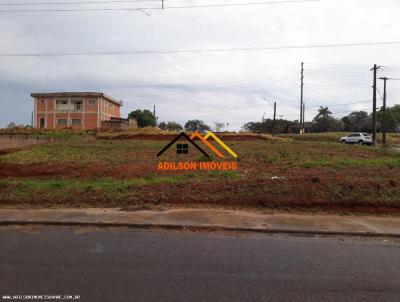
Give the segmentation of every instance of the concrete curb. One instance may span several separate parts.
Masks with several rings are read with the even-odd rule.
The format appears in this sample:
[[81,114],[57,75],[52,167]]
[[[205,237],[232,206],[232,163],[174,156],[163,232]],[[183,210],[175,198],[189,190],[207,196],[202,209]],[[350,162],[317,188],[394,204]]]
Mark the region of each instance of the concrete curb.
[[375,238],[379,237],[396,238],[400,238],[400,234],[392,233],[364,232],[354,232],[328,231],[320,230],[322,231],[295,229],[267,229],[238,227],[220,226],[200,226],[196,225],[168,224],[119,223],[103,222],[84,222],[64,221],[60,222],[52,221],[22,221],[16,220],[14,221],[10,220],[8,221],[0,221],[0,226],[8,226],[12,225],[21,226],[63,226],[98,227],[102,228],[113,227],[125,227],[139,229],[156,229],[200,231],[216,231],[239,232],[261,233],[268,234],[283,234],[294,235],[317,236],[335,236],[358,237],[370,237]]
[[400,238],[400,217],[391,217],[323,215],[278,213],[264,213],[255,211],[211,209],[201,208],[175,208],[158,211],[152,210],[123,211],[119,208],[87,208],[81,209],[69,208],[61,209],[0,209],[0,226],[11,225],[33,225],[66,226],[115,227],[180,230],[248,232],[259,233],[304,235],[377,237],[385,237]]

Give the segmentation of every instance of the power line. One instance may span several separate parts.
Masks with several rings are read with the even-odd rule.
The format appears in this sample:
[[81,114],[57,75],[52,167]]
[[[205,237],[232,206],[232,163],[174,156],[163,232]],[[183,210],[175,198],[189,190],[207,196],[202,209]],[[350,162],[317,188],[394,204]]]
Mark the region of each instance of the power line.
[[381,93],[377,87],[376,89],[381,99],[382,101],[383,99],[383,97]]
[[[343,106],[357,104],[368,103],[372,101],[370,100],[366,101],[363,101],[347,103],[333,104],[328,104],[314,105],[306,106],[306,108],[318,108],[322,106],[323,107],[330,107]],[[285,107],[296,108],[299,106],[294,105],[284,104],[280,104],[280,107]],[[264,98],[264,99],[268,101],[268,99]],[[272,106],[272,103],[269,104]]]
[[[372,109],[370,108],[360,108],[362,109],[352,110],[335,111],[332,112],[332,115],[341,114],[351,113],[361,111],[368,111]],[[306,114],[310,115],[314,115],[318,113],[318,111],[314,110],[312,111],[310,111]],[[298,114],[296,115],[291,115],[294,116],[298,116]]]
[[348,103],[334,104],[328,104],[316,105],[306,106],[309,108],[314,108],[323,106],[327,107],[331,106],[329,107],[340,106],[351,105],[355,104],[368,103],[372,101],[370,100],[366,101],[364,101]]
[[214,4],[182,6],[155,7],[129,8],[91,8],[69,9],[8,9],[0,10],[0,12],[6,13],[21,12],[63,12],[100,11],[133,11],[154,10],[177,9],[200,8],[220,7],[235,6],[263,5],[288,4],[298,3],[313,2],[320,2],[325,0],[286,0],[282,1],[278,1],[258,2],[234,3]]
[[90,4],[101,4],[122,3],[128,3],[149,2],[159,2],[159,0],[110,0],[108,1],[87,1],[67,2],[42,2],[22,3],[0,3],[0,6],[26,6],[45,5],[69,5]]
[[322,48],[348,47],[365,46],[390,45],[396,45],[400,44],[400,41],[387,41],[385,42],[372,42],[350,43],[325,44],[303,45],[278,46],[262,47],[234,48],[214,48],[206,49],[172,50],[153,50],[131,51],[120,51],[98,52],[87,52],[43,53],[0,53],[0,57],[46,57],[69,56],[86,56],[109,55],[131,55],[154,54],[168,54],[191,53],[221,52],[238,52],[255,51],[274,50],[297,49]]
[[[367,111],[372,109],[370,108],[360,108],[362,109],[352,110],[338,111],[334,111],[333,110],[332,115],[339,114],[351,113],[361,111]],[[312,111],[311,112],[307,114],[309,115],[313,115],[319,112],[316,110],[314,110]]]
[[[354,110],[349,110],[347,111],[333,112],[332,115],[343,114],[345,114],[355,112]],[[288,117],[297,117],[300,115],[296,114],[280,114],[277,116]],[[307,115],[310,116],[316,115],[319,112],[315,111],[311,111],[313,112],[308,112]],[[366,111],[370,110],[370,108],[367,108],[358,110],[356,111]]]
[[345,68],[351,67],[352,69],[356,68],[360,68],[364,69],[365,67],[365,66],[360,64],[336,63],[332,63],[314,62],[305,62],[304,64],[313,66],[325,66],[330,68],[338,68],[347,67]]

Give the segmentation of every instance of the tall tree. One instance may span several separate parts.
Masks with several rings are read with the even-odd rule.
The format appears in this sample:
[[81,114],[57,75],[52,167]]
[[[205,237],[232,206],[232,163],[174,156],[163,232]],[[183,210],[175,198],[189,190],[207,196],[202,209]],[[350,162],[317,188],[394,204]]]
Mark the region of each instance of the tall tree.
[[202,132],[211,130],[210,129],[210,128],[205,122],[201,120],[196,119],[194,120],[189,120],[185,125],[185,131],[193,131],[191,132],[197,131]]
[[321,107],[319,108],[317,116],[314,118],[320,118],[318,117],[326,118],[331,115],[332,115],[332,113],[328,108],[328,107],[319,106]]
[[143,110],[143,111],[138,109],[129,113],[128,118],[133,118],[137,120],[138,127],[145,127],[154,126],[156,123],[156,119],[153,113],[149,110]]
[[16,128],[16,124],[14,122],[10,122],[7,127],[8,128]]
[[167,123],[167,130],[172,131],[181,131],[183,130],[183,126],[180,124],[176,122],[172,121],[171,121]]
[[[400,131],[400,105],[395,105],[394,107],[390,107],[386,109],[385,118],[386,131],[387,133]],[[379,130],[382,130],[383,126],[383,109],[381,108],[377,113],[377,119],[379,123]]]
[[215,131],[217,132],[221,132],[225,125],[225,124],[220,122],[216,122],[214,123]]
[[[273,120],[271,119],[264,119],[264,121],[262,122],[249,122],[245,124],[242,126],[242,130],[255,133],[272,133],[273,124]],[[275,133],[279,134],[280,133],[290,133],[298,131],[299,127],[299,125],[298,121],[290,121],[283,119],[278,119],[275,123]]]
[[343,123],[343,130],[353,132],[369,132],[371,129],[371,116],[365,111],[354,111],[349,114],[341,119]]
[[343,128],[342,123],[342,122],[338,120],[331,116],[332,112],[326,107],[320,106],[320,109],[318,110],[318,114],[314,117],[312,125],[312,131],[315,132],[324,132],[339,131]]
[[166,122],[162,122],[158,124],[158,128],[160,128],[162,130],[167,130],[167,123]]
[[170,122],[162,122],[159,124],[159,128],[163,130],[174,131],[179,131],[183,130],[183,126],[178,123],[173,121],[168,121]]

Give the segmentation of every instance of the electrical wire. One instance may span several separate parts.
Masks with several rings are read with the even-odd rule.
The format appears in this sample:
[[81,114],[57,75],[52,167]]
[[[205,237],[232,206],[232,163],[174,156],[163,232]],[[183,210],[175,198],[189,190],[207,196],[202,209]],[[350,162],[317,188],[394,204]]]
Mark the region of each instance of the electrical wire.
[[0,3],[0,6],[26,6],[45,5],[71,5],[92,4],[103,4],[124,3],[128,3],[149,2],[160,2],[160,0],[110,0],[108,1],[86,1],[66,2],[36,2],[26,3]]
[[357,104],[366,103],[371,102],[371,100],[367,100],[369,101],[364,101],[348,103],[334,104],[330,104],[316,105],[312,105],[308,106],[308,105],[305,107],[310,108],[314,108],[322,106],[328,107],[341,106]]
[[153,50],[131,51],[86,52],[56,53],[0,53],[0,57],[47,57],[70,56],[87,56],[110,55],[133,55],[156,54],[169,54],[192,53],[222,52],[236,52],[257,51],[274,50],[297,49],[322,48],[351,47],[361,46],[400,45],[400,41],[387,41],[383,42],[372,42],[350,43],[325,44],[303,45],[280,46],[260,47],[236,48],[220,48],[177,50],[159,50],[161,51]]
[[26,6],[45,5],[71,5],[92,4],[102,4],[123,3],[127,3],[148,2],[160,2],[160,0],[109,0],[107,1],[86,1],[66,2],[35,2],[15,3],[0,3],[0,6]]
[[313,2],[321,2],[325,0],[284,0],[282,1],[254,2],[238,3],[209,4],[200,5],[178,6],[151,7],[135,8],[94,8],[60,9],[6,9],[0,10],[0,13],[4,13],[27,12],[31,13],[32,12],[79,12],[86,11],[84,12],[93,11],[132,11],[155,10],[178,9],[206,8],[219,7],[223,7],[259,5],[266,5],[287,4]]

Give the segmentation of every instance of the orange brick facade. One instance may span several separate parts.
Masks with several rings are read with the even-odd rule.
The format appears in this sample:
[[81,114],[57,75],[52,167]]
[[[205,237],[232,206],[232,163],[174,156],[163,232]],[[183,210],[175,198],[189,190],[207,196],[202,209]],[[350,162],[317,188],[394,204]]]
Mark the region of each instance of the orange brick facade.
[[62,93],[58,94],[31,94],[34,98],[34,125],[36,128],[57,129],[71,128],[76,129],[95,129],[101,127],[101,122],[109,120],[113,117],[120,118],[120,111],[121,103],[101,93],[90,93],[88,96],[83,93]]

